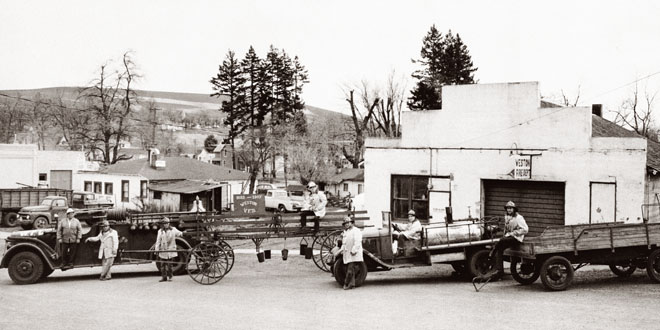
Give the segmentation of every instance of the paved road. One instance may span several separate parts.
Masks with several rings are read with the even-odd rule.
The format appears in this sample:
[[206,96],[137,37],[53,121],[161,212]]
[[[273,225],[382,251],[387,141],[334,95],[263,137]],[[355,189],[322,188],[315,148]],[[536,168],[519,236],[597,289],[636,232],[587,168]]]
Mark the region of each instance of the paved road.
[[260,265],[253,254],[238,254],[234,269],[219,283],[209,286],[198,285],[186,276],[177,276],[173,282],[159,284],[154,265],[116,266],[112,281],[98,282],[99,268],[56,271],[46,281],[33,285],[20,286],[12,283],[5,269],[0,270],[0,329],[198,329],[203,328],[254,329],[415,329],[659,329],[660,317],[657,308],[660,301],[660,284],[653,284],[641,270],[628,279],[617,279],[606,269],[594,268],[578,271],[575,284],[566,292],[545,292],[539,283],[529,286],[521,286],[509,278],[486,287],[482,292],[476,293],[470,284],[452,276],[450,267],[442,265],[368,274],[366,286],[348,291],[343,291],[329,275],[318,270],[311,261],[299,256],[291,256],[287,262],[275,257]]

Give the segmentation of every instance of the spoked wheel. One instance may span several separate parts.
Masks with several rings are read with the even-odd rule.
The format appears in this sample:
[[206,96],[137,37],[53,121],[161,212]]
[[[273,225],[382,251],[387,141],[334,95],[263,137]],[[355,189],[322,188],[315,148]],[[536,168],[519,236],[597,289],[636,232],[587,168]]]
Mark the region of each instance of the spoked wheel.
[[203,242],[194,247],[190,252],[188,257],[187,268],[188,273],[191,278],[198,283],[206,285],[217,283],[219,281],[225,276],[228,271],[228,258],[223,248],[218,244],[207,242]]
[[657,249],[651,253],[648,258],[647,263],[647,273],[649,277],[652,280],[656,282],[660,283],[660,249]]
[[234,262],[234,253],[233,249],[226,241],[222,240],[217,243],[223,248],[223,249],[227,256],[228,260],[228,264],[226,273],[228,273],[233,268]]
[[554,291],[561,291],[566,289],[570,284],[574,275],[574,270],[569,260],[560,256],[553,256],[544,262],[540,273],[542,282],[545,288]]
[[336,231],[324,236],[317,236],[314,240],[312,245],[313,253],[313,260],[317,267],[322,270],[326,272],[331,272],[332,264],[331,265],[333,257],[331,251],[334,246],[335,246],[337,241],[341,236],[342,231]]
[[469,272],[472,277],[476,277],[481,276],[487,274],[490,270],[494,268],[494,266],[489,256],[489,250],[479,250],[472,254],[470,257],[468,265],[469,269],[468,268]]
[[514,280],[523,285],[528,285],[533,283],[539,278],[540,274],[540,269],[533,263],[523,263],[517,258],[512,258],[513,260],[511,261],[510,268],[511,274]]
[[628,277],[632,274],[634,273],[637,268],[636,265],[634,265],[632,261],[627,261],[629,262],[616,263],[610,264],[609,267],[612,272],[616,275],[620,277]]

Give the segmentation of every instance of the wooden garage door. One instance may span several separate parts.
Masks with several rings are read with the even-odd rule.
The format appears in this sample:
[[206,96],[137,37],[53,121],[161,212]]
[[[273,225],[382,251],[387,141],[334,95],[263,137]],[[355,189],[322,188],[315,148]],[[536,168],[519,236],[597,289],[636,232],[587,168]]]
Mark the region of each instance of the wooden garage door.
[[51,173],[50,186],[51,188],[68,189],[68,190],[72,189],[72,170],[51,170],[50,173]]
[[529,227],[529,232],[528,236],[538,236],[547,226],[554,225],[564,225],[564,206],[565,184],[560,182],[519,181],[507,180],[484,180],[483,183],[485,202],[485,208],[484,212],[485,216],[503,216],[506,202],[512,200],[518,206],[519,212],[525,219]]

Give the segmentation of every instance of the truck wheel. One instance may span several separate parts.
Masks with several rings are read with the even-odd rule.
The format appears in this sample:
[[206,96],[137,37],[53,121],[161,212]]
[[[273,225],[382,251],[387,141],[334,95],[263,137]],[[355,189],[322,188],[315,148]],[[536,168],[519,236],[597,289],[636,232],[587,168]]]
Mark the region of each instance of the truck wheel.
[[11,258],[8,269],[9,275],[13,282],[17,284],[32,284],[36,282],[41,278],[44,271],[44,266],[43,262],[39,256],[33,252],[27,251],[17,253]]
[[512,258],[513,260],[511,261],[510,268],[511,274],[514,280],[523,285],[528,285],[533,283],[539,278],[540,274],[540,269],[533,263],[524,264],[519,261],[518,258]]
[[489,272],[493,267],[493,265],[489,257],[489,250],[479,250],[471,255],[468,265],[469,270],[471,277],[477,277],[485,274]]
[[17,224],[18,217],[17,213],[13,212],[10,212],[5,215],[3,220],[3,224],[8,227],[15,227]]
[[[180,251],[177,252],[177,256],[169,260],[169,262],[172,262],[172,273],[175,275],[181,275],[187,273],[187,264],[186,266],[187,254],[184,252]],[[156,266],[159,273],[161,270],[161,264],[158,260],[158,254],[154,252],[154,260],[156,260]],[[177,242],[177,250],[184,250],[188,248],[182,245]]]
[[554,256],[551,257],[543,263],[540,274],[542,282],[545,288],[554,291],[564,291],[570,284],[574,275],[574,271],[572,265],[569,260],[561,256]]
[[660,249],[655,249],[649,256],[647,262],[647,273],[650,279],[656,282],[660,283]]
[[39,217],[35,219],[32,226],[35,229],[42,229],[47,227],[49,223],[47,219],[44,217]]
[[628,277],[634,273],[637,267],[631,262],[627,262],[629,263],[614,263],[609,265],[609,267],[612,272],[619,277]]
[[281,213],[285,213],[287,211],[284,205],[280,204],[278,207],[278,211]]
[[[342,258],[338,258],[338,260],[334,263],[333,268],[333,274],[336,280],[339,284],[343,286],[345,281],[346,275],[347,266],[343,262]],[[358,272],[355,276],[355,280],[356,288],[364,284],[368,271],[367,266],[365,262],[360,262]]]

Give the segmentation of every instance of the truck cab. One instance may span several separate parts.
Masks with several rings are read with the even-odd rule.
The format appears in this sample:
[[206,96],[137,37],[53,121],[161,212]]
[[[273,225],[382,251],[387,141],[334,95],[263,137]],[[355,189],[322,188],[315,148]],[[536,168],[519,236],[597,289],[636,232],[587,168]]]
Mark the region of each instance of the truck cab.
[[268,209],[275,209],[283,213],[286,212],[299,211],[302,207],[301,202],[295,201],[291,198],[286,190],[280,189],[271,189],[266,191],[266,194],[264,198],[265,202],[265,207]]
[[82,209],[91,208],[110,208],[114,206],[114,202],[112,200],[112,196],[108,195],[103,195],[90,192],[84,192],[74,191],[72,196],[72,200],[71,207],[76,208]]
[[68,206],[66,197],[60,196],[46,196],[39,205],[22,207],[18,214],[18,224],[24,229],[31,229],[29,228],[40,229],[45,228],[57,222],[53,220],[57,217],[61,218],[65,217]]

